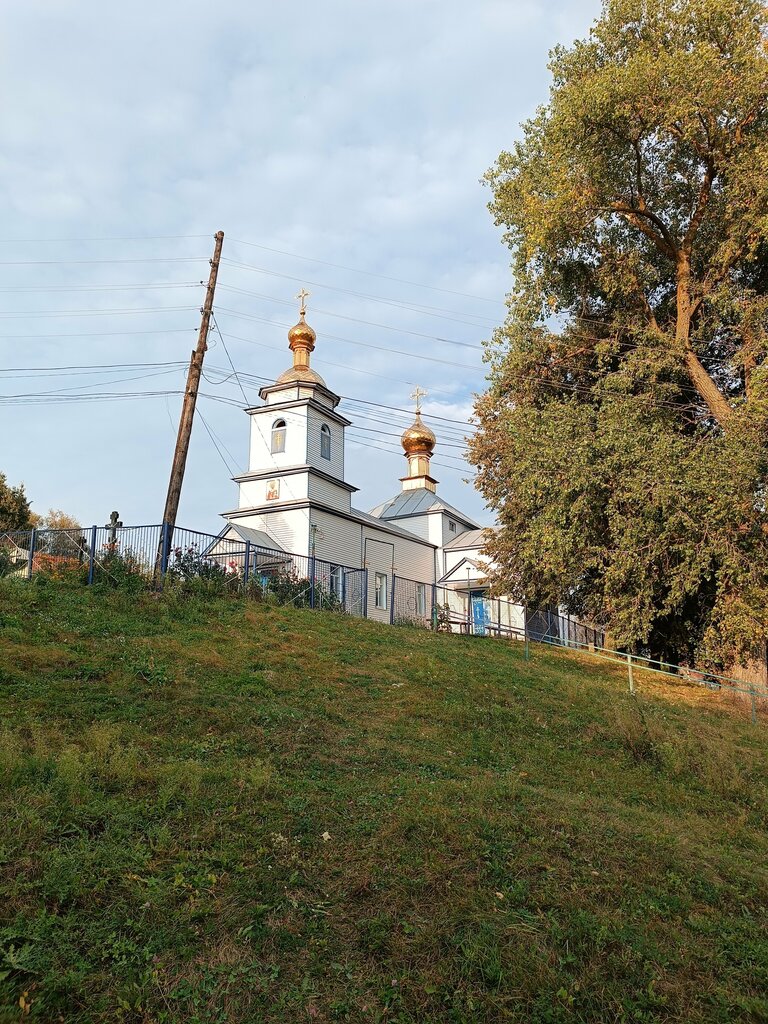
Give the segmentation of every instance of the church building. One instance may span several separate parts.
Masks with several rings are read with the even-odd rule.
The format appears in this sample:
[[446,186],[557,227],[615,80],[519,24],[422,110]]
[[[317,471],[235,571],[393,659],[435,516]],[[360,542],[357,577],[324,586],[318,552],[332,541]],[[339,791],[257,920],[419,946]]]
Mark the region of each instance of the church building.
[[485,589],[482,557],[483,531],[470,517],[440,498],[430,464],[437,437],[421,417],[420,400],[426,393],[417,388],[415,419],[401,437],[408,468],[397,492],[367,513],[352,505],[357,488],[346,480],[345,430],[352,423],[338,410],[340,399],[309,364],[317,334],[306,322],[305,293],[302,289],[299,322],[287,332],[294,364],[259,392],[263,404],[246,410],[250,418],[250,450],[248,471],[234,478],[239,487],[238,507],[222,514],[228,523],[221,538],[246,541],[259,548],[307,556],[342,566],[368,569],[367,616],[382,621],[391,620],[393,575],[413,582],[414,599],[419,611],[430,606],[432,585],[479,593]]

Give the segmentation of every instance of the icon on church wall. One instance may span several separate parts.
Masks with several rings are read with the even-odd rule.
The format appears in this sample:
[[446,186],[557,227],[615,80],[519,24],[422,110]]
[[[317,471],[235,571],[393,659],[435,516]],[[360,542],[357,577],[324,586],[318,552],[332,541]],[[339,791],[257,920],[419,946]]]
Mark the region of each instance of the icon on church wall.
[[267,483],[266,500],[269,501],[279,499],[279,480],[272,480]]

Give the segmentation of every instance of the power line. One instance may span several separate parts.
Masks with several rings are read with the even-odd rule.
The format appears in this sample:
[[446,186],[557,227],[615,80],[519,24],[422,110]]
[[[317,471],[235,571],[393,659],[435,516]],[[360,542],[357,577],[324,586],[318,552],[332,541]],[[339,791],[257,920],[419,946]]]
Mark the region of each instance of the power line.
[[230,476],[235,476],[236,474],[228,463],[215,438],[201,410],[197,410],[198,414],[209,437],[213,445],[226,468]]
[[185,263],[206,261],[208,257],[201,256],[197,257],[157,257],[135,258],[76,260],[32,260],[0,261],[1,266],[33,266],[56,265],[82,265],[125,264],[168,263],[181,262]]
[[125,315],[184,311],[188,312],[198,308],[195,306],[170,306],[166,307],[157,307],[126,309],[75,310],[20,311],[8,312],[0,312],[0,318],[4,319],[25,318],[39,318],[77,316],[92,316]]
[[[323,337],[366,348],[385,352],[389,355],[394,354],[469,370],[477,371],[481,368],[455,362],[408,351],[395,349],[341,337],[332,334],[324,333]],[[258,321],[280,329],[289,329],[291,325],[282,324],[264,318],[219,306],[218,308],[220,312],[239,318]]]
[[[329,316],[348,321],[391,331],[401,334],[405,334],[453,345],[482,351],[482,344],[470,343],[414,331],[399,327],[369,321],[319,308],[313,306],[313,313]],[[293,305],[292,301],[277,298],[226,285],[222,285],[223,290],[245,295],[255,297],[285,305]],[[464,324],[476,328],[476,324]],[[462,320],[454,322],[464,323]]]
[[195,288],[199,287],[201,282],[191,282],[148,283],[121,285],[85,285],[63,286],[18,286],[0,287],[0,293],[20,293],[79,292],[119,291],[140,290],[158,290]]
[[77,238],[18,239],[0,239],[0,243],[5,244],[59,243],[113,241],[131,241],[136,240],[143,241],[193,239],[209,238],[209,234],[192,234],[188,235],[131,236],[100,236]]
[[212,316],[214,327],[220,339],[226,355],[241,391],[243,398],[247,405],[251,404],[246,394],[239,376],[234,366],[232,359],[228,350],[223,336],[218,325],[214,312],[212,312]]
[[359,274],[384,280],[388,280],[395,283],[410,285],[442,293],[449,294],[493,304],[502,304],[501,301],[454,290],[390,276],[337,264],[322,260],[261,245],[243,240],[233,239],[234,243],[256,248],[277,254]]
[[[428,312],[427,307],[418,307],[414,304],[409,304],[399,301],[359,292],[351,289],[347,289],[274,271],[233,260],[227,258],[225,262],[229,265],[241,270],[246,270],[303,284],[308,284],[314,287],[353,296],[359,298],[401,308],[409,308],[413,311],[423,313]],[[458,311],[445,310],[448,314],[463,315]],[[489,320],[492,318],[480,317],[475,314],[463,314],[473,316],[477,319],[484,319]],[[427,315],[441,315],[435,311]],[[477,326],[472,324],[466,324],[470,326]]]

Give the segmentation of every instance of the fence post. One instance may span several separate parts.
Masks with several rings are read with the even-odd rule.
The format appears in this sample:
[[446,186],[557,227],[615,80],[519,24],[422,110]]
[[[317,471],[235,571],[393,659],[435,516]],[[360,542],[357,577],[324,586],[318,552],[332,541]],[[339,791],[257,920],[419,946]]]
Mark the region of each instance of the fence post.
[[523,605],[524,615],[524,654],[525,660],[529,660],[530,654],[529,645],[528,624],[528,610],[527,601]]
[[433,631],[437,631],[438,620],[437,599],[437,587],[434,582],[431,587],[431,627]]
[[249,581],[250,571],[250,562],[251,542],[246,539],[245,554],[245,560],[243,576],[243,580],[244,588],[247,589]]
[[164,520],[162,528],[162,537],[161,568],[161,578],[164,578],[167,571],[170,551],[170,524]]
[[629,692],[634,694],[634,686],[633,671],[632,656],[630,652],[627,652],[628,677],[629,683]]
[[33,528],[30,537],[30,545],[28,554],[27,575],[27,579],[30,580],[33,574],[33,561],[37,538],[37,532],[36,528]]
[[363,610],[363,617],[367,619],[368,615],[368,597],[369,575],[367,567],[364,571],[364,587]]
[[309,562],[310,588],[310,608],[315,609],[315,556],[311,555]]
[[392,577],[392,588],[390,606],[390,624],[394,625],[395,607],[396,579],[396,576],[393,570]]
[[95,524],[91,529],[91,536],[89,548],[89,559],[88,582],[88,586],[93,584],[95,568],[95,557],[97,534],[97,527]]

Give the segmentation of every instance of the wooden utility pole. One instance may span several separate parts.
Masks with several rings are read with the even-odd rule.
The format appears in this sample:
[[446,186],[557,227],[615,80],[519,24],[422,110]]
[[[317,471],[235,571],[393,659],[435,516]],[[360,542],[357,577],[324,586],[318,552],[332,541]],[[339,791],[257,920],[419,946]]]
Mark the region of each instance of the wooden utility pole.
[[194,415],[207,341],[224,234],[222,230],[215,235],[214,253],[210,263],[211,269],[204,304],[201,311],[202,315],[197,344],[191,358],[168,489],[163,520],[169,535],[167,541],[169,543],[176,520],[185,468],[189,447]]

